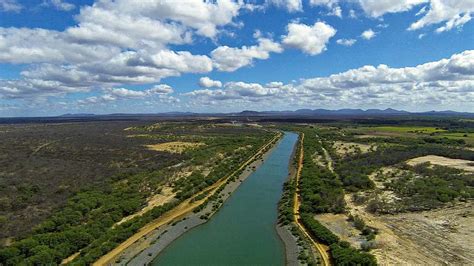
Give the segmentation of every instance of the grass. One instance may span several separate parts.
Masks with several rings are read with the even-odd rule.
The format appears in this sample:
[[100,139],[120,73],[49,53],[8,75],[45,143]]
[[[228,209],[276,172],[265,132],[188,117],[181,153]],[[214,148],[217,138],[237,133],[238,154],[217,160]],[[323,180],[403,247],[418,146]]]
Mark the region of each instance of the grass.
[[466,143],[470,145],[474,145],[474,133],[461,133],[445,132],[447,133],[442,133],[436,136],[443,137],[445,137],[451,139],[463,139]]
[[372,130],[388,132],[403,133],[420,133],[427,134],[445,132],[446,130],[434,127],[430,127],[412,126],[382,126],[378,127],[374,127],[366,128],[368,130]]

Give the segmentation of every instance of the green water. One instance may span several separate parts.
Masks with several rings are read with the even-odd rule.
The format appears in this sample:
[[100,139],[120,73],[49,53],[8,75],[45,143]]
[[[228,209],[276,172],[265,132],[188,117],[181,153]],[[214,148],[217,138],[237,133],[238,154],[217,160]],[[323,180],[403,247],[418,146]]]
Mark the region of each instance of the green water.
[[153,265],[280,265],[284,265],[284,246],[276,232],[275,227],[277,219],[277,204],[281,196],[283,183],[287,180],[289,162],[293,148],[297,140],[297,135],[293,133],[286,133],[282,140],[263,164],[243,182],[217,213],[208,222],[189,231],[175,241],[169,246],[154,260]]

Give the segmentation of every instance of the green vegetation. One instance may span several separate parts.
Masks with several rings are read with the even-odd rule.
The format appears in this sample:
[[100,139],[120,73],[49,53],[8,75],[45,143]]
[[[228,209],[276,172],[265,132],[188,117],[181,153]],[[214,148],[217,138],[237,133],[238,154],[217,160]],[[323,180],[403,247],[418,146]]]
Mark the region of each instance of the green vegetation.
[[386,206],[381,202],[371,204],[377,207],[370,208],[372,212],[394,209],[398,211],[414,211],[427,210],[443,206],[445,203],[457,200],[465,201],[474,198],[474,174],[470,173],[464,173],[459,170],[451,168],[439,166],[432,166],[428,163],[424,163],[413,167],[405,166],[406,171],[402,172],[401,176],[386,182],[386,187],[396,193],[402,200],[396,203],[396,206],[391,208]]
[[428,134],[438,132],[444,132],[447,130],[440,128],[432,127],[412,126],[379,126],[377,127],[373,127],[365,128],[369,130],[382,131],[389,132],[410,133],[421,133]]
[[344,212],[345,204],[344,200],[343,185],[337,176],[326,167],[320,165],[315,162],[315,155],[324,155],[323,147],[316,129],[301,129],[305,135],[304,144],[304,158],[300,181],[300,188],[301,204],[300,211],[304,213],[325,213],[329,212],[336,213],[340,213]]
[[[310,125],[303,126],[285,125],[285,129],[305,133],[304,150],[304,163],[300,185],[301,206],[300,210],[301,220],[314,237],[321,242],[330,246],[332,257],[336,265],[373,265],[377,263],[371,254],[352,248],[347,242],[341,242],[337,236],[312,217],[315,213],[345,213],[344,193],[357,192],[353,195],[359,204],[366,204],[367,210],[377,213],[426,210],[443,206],[447,202],[472,200],[473,175],[445,167],[433,167],[428,165],[408,166],[404,163],[409,159],[429,155],[437,155],[455,159],[474,160],[474,151],[467,149],[472,132],[469,122],[456,122],[451,121],[392,121],[387,125],[381,125],[384,121],[337,122],[322,126]],[[383,177],[384,189],[393,191],[400,200],[386,201],[380,199],[378,195],[382,192],[368,176],[376,171],[387,166],[403,169],[403,175],[393,178]],[[358,216],[349,216],[349,220],[365,237],[365,242],[361,243],[362,250],[367,251],[375,247],[374,240],[378,230],[369,226]],[[332,145],[335,141],[362,143],[375,147],[364,154],[359,148],[349,155],[343,156],[338,155]],[[287,194],[295,191],[289,182],[285,187],[280,207],[280,222],[284,224],[291,222],[290,215],[291,198]],[[329,161],[332,157],[334,173],[330,171]]]
[[328,245],[330,248],[331,257],[336,265],[377,265],[376,260],[374,256],[368,253],[360,251],[351,247],[349,243],[342,241],[333,233],[308,214],[301,214],[301,220],[304,225],[316,239],[322,243]]
[[[24,236],[16,239],[11,246],[0,249],[0,265],[16,265],[20,264],[33,265],[58,264],[65,258],[79,251],[80,255],[70,263],[76,265],[90,264],[135,233],[142,227],[192,195],[201,191],[221,178],[232,172],[274,136],[274,133],[262,130],[243,127],[222,127],[213,124],[163,123],[158,126],[140,126],[123,131],[136,137],[125,137],[130,143],[159,143],[175,139],[185,141],[198,141],[207,144],[195,149],[191,149],[182,154],[174,154],[146,150],[143,145],[138,146],[147,153],[163,155],[174,159],[166,161],[166,167],[148,168],[139,169],[140,164],[136,163],[132,171],[116,174],[102,179],[99,185],[90,184],[68,198],[64,206],[53,212],[52,216],[44,220]],[[148,196],[161,192],[161,186],[169,181],[177,195],[176,200],[154,208],[141,216],[135,217],[123,223],[117,224],[123,218],[138,211],[145,206]],[[42,192],[41,187],[24,185],[21,190],[24,197],[29,198]],[[186,169],[195,169],[189,176],[170,182],[169,178]],[[209,200],[215,200],[214,206],[215,210],[222,202],[216,194]],[[200,169],[208,169],[209,174],[205,175]],[[150,164],[153,157],[144,159]]]

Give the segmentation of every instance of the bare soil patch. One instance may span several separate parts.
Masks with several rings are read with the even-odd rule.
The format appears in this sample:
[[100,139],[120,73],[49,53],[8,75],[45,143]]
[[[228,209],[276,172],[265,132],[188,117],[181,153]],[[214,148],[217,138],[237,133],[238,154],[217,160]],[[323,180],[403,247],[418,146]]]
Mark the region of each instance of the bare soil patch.
[[199,147],[205,145],[204,143],[194,142],[187,142],[176,141],[172,142],[169,142],[157,144],[150,145],[146,145],[147,148],[151,150],[158,151],[163,151],[173,153],[182,153],[188,149],[193,148]]
[[352,215],[357,215],[363,219],[367,225],[378,229],[376,240],[376,248],[371,251],[376,257],[380,265],[445,265],[449,264],[462,265],[472,265],[474,261],[474,248],[469,244],[474,238],[474,217],[472,203],[465,203],[439,209],[414,213],[404,213],[392,215],[375,215],[365,211],[365,205],[357,205],[353,202],[352,194],[348,193],[345,198],[349,210]]
[[335,214],[327,213],[325,214],[319,214],[314,217],[317,220],[322,224],[329,229],[341,239],[341,240],[349,242],[352,246],[356,248],[360,248],[362,243],[365,242],[365,237],[361,235],[361,232],[355,228],[352,223],[348,221],[347,215],[343,214]]
[[139,211],[135,213],[125,217],[123,219],[116,223],[116,225],[118,225],[134,218],[134,217],[141,216],[155,207],[160,206],[164,204],[172,201],[175,197],[176,193],[174,193],[172,188],[168,186],[164,186],[159,194],[156,194],[150,197],[147,202],[147,206],[146,206]]
[[348,156],[359,152],[362,153],[366,153],[370,151],[371,149],[375,150],[376,146],[365,144],[358,143],[354,142],[348,142],[336,141],[333,146],[334,147],[337,154],[343,156]]
[[445,157],[440,156],[428,155],[429,156],[424,156],[412,159],[407,161],[407,165],[408,164],[412,166],[419,164],[428,162],[431,164],[449,167],[471,172],[474,172],[474,161],[458,159],[453,159]]

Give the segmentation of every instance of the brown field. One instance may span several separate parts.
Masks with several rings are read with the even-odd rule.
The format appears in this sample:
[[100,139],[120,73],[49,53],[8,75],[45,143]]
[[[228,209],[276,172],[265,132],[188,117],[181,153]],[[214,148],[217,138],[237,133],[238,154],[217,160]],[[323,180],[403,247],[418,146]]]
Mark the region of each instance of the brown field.
[[205,145],[204,143],[183,142],[181,141],[172,141],[174,142],[169,142],[157,144],[147,145],[146,146],[148,149],[156,151],[161,151],[173,153],[178,153],[180,154],[189,149],[199,147]]

